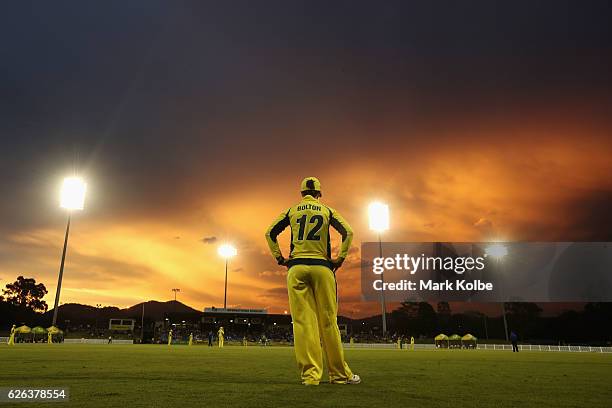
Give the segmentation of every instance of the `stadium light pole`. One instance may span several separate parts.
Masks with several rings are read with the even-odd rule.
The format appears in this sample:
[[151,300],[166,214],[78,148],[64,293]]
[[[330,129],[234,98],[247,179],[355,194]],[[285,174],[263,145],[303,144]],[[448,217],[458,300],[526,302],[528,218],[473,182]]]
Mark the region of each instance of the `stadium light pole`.
[[174,300],[176,303],[177,299],[177,292],[178,294],[181,290],[178,288],[172,288],[174,289],[170,289],[174,292]]
[[146,301],[143,301],[142,306],[141,325],[141,344],[145,343],[144,342],[144,324],[145,306]]
[[[389,209],[388,205],[380,202],[373,202],[368,206],[369,222],[369,228],[377,233],[379,246],[379,255],[382,259],[382,247],[381,234],[389,229]],[[384,272],[380,274],[383,285],[381,292],[382,325],[382,332],[384,338],[387,332],[386,311],[386,306],[384,288]]]
[[483,315],[484,324],[485,334],[487,340],[489,339],[488,330],[487,319],[487,315],[483,313],[482,315]]
[[100,303],[96,304],[96,318],[95,331],[97,336],[99,332],[98,331],[99,326],[98,322],[100,317],[100,310],[102,306],[102,304],[98,304]]
[[66,209],[68,213],[67,223],[61,260],[55,299],[54,304],[54,310],[52,322],[52,326],[56,326],[63,274],[66,255],[70,227],[72,211],[77,210],[83,210],[87,184],[79,177],[68,177],[63,180],[63,184],[60,193],[60,207]]
[[[485,255],[493,257],[497,261],[500,268],[501,268],[503,264],[502,262],[504,258],[508,253],[507,247],[500,243],[496,243],[492,244],[485,248]],[[502,298],[502,314],[504,326],[505,336],[505,340],[509,341],[507,320],[505,302]]]
[[224,309],[227,309],[227,292],[228,270],[228,262],[229,258],[237,255],[237,251],[236,248],[229,244],[222,244],[218,249],[218,253],[221,257],[225,259],[225,274],[224,297]]

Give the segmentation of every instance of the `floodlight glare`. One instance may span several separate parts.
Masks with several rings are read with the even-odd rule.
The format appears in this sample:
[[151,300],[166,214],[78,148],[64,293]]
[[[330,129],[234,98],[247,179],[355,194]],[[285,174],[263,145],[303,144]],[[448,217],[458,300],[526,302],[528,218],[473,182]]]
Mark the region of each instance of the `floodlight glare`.
[[380,233],[389,229],[389,209],[388,205],[383,203],[378,202],[374,202],[369,205],[368,209],[369,219],[369,229]]
[[[369,222],[369,229],[378,233],[379,255],[382,259],[382,250],[381,233],[389,229],[389,209],[388,205],[380,202],[373,202],[368,206]],[[384,285],[381,294],[381,303],[382,331],[383,337],[386,337],[386,306],[384,290]],[[384,283],[384,275],[381,275],[381,279]]]
[[226,259],[237,255],[237,249],[231,245],[227,244],[223,244],[225,245],[221,245],[218,249],[218,253],[221,257],[226,258]]
[[[495,258],[499,263],[500,271],[503,275],[503,262],[500,262],[508,253],[507,247],[500,243],[496,243],[490,245],[485,248],[485,255]],[[509,340],[507,319],[506,316],[506,311],[505,302],[502,302],[502,312],[506,341]]]
[[228,308],[227,307],[227,292],[228,270],[228,259],[232,257],[237,255],[237,249],[229,244],[222,244],[218,249],[218,254],[225,259],[225,278],[224,301],[224,309]]
[[69,177],[64,179],[61,190],[60,201],[60,207],[70,210],[82,210],[84,206],[85,195],[87,186],[85,182],[79,177]]
[[66,255],[69,233],[70,229],[71,215],[71,210],[83,210],[86,190],[86,183],[79,177],[69,177],[64,179],[60,194],[60,207],[69,210],[61,260],[53,312],[52,326],[56,326],[58,310],[64,266]]
[[509,253],[505,245],[497,243],[499,244],[492,244],[486,247],[485,250],[485,254],[492,257],[497,259],[501,259],[507,255]]

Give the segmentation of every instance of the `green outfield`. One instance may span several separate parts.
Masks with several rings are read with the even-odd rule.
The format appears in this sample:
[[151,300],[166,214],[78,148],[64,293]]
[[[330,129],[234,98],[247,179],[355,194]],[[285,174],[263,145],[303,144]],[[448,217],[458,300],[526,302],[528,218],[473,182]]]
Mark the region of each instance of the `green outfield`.
[[[202,346],[126,345],[17,345],[12,347],[0,344],[0,387],[38,387],[69,386],[71,395],[70,407],[191,407],[202,406],[225,407],[292,407],[297,406],[320,407],[460,407],[610,407],[612,399],[612,355],[589,353],[527,352],[514,354],[510,352],[463,350],[441,351],[347,350],[347,358],[354,371],[362,376],[363,383],[355,386],[323,384],[315,388],[299,385],[291,347],[228,347],[221,349]],[[24,407],[30,404],[22,403],[14,406]]]

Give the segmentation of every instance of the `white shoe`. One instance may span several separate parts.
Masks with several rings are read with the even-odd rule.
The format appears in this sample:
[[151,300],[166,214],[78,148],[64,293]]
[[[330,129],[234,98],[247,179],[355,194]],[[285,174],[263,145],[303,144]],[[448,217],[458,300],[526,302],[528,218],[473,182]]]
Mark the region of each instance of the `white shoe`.
[[361,383],[361,379],[359,375],[355,374],[354,374],[347,380],[346,384],[359,384]]

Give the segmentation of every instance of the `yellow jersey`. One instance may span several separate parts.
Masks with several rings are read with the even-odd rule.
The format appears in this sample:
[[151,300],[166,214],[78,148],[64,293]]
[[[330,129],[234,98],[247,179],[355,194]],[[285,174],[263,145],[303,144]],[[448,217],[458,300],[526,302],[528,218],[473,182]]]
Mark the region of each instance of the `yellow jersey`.
[[284,259],[277,241],[277,236],[289,226],[291,233],[291,242],[288,260],[288,266],[299,264],[323,265],[331,267],[331,259],[330,226],[340,233],[342,237],[342,243],[337,257],[343,259],[347,256],[352,240],[353,232],[350,226],[338,212],[323,204],[317,199],[310,195],[306,195],[300,202],[283,212],[270,226],[266,232],[265,236],[273,256],[279,261]]

